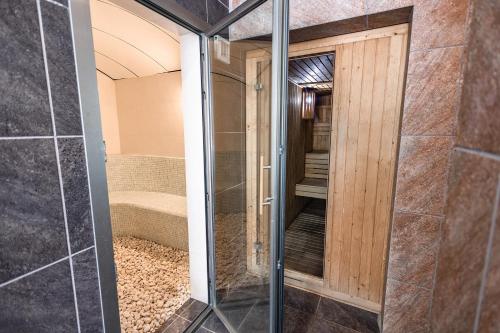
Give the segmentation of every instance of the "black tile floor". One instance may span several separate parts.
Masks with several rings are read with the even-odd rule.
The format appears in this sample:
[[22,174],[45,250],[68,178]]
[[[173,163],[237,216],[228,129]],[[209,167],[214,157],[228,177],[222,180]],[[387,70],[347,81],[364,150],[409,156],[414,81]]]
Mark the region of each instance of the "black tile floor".
[[[285,286],[285,307],[284,332],[289,333],[379,333],[379,329],[376,314],[348,305],[291,287]],[[250,333],[267,332],[268,303],[264,298],[260,298],[264,289],[260,287],[256,289],[247,287],[243,290],[232,292],[221,302],[222,310],[233,327],[240,333]],[[218,317],[212,312],[202,325],[197,332],[206,333],[229,333]],[[183,332],[174,330],[183,325],[188,320],[184,319],[184,321],[180,320],[172,326],[172,330],[161,332]]]
[[167,319],[165,323],[155,332],[157,333],[180,333],[184,332],[194,319],[195,320],[208,305],[202,302],[190,298],[190,299],[183,304],[171,317]]

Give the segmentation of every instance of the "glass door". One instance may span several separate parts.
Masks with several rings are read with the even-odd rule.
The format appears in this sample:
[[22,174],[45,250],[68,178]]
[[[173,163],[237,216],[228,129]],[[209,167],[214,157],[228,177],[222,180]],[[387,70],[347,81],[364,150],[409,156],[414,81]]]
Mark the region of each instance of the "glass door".
[[279,196],[280,158],[277,154],[280,143],[280,109],[272,106],[275,102],[276,86],[273,76],[276,69],[272,67],[273,55],[273,0],[268,0],[240,19],[208,38],[209,84],[211,107],[211,125],[209,138],[211,142],[212,212],[213,252],[211,265],[213,308],[217,315],[231,332],[273,332],[279,320],[279,247]]

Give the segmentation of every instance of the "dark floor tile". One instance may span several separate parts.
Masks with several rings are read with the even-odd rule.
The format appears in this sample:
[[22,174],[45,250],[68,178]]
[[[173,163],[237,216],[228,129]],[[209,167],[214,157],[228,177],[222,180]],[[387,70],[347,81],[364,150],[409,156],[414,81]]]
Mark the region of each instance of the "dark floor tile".
[[27,136],[52,135],[52,126],[46,78],[36,2],[29,0],[5,0],[0,2],[0,105],[0,136]]
[[189,298],[186,302],[184,302],[180,308],[175,311],[175,314],[179,315],[182,312],[186,311],[189,307],[194,301],[194,299],[193,298]]
[[180,317],[175,315],[175,317],[172,321],[161,333],[183,333],[190,324],[190,322]]
[[156,332],[158,333],[162,333],[179,317],[175,314],[172,315],[166,319],[166,321],[158,328]]
[[[194,332],[199,333],[212,333],[214,332],[210,331],[205,328],[201,327],[200,327]],[[220,332],[216,332],[214,333],[218,333]]]
[[215,313],[216,312],[212,312],[205,320],[202,326],[207,329],[213,332],[220,333],[229,333],[229,332],[222,322]]
[[311,321],[308,327],[304,328],[303,332],[314,333],[355,333],[359,332],[335,323],[315,318],[311,320]]
[[69,261],[65,260],[33,274],[0,288],[0,333],[27,332],[68,333],[78,332]]
[[284,295],[285,301],[285,306],[291,307],[299,310],[304,312],[315,313],[319,302],[320,296],[312,293],[288,286],[285,286],[285,291]]
[[73,51],[73,43],[68,9],[43,0],[41,6],[45,45],[48,65],[53,109],[55,118],[56,130],[58,135],[77,135],[82,134],[81,120],[79,102],[75,63]]
[[231,291],[225,298],[221,300],[218,306],[219,309],[223,314],[227,320],[232,326],[236,328],[241,325],[241,324],[255,304],[258,300],[254,294],[243,291],[237,290],[235,291]]
[[0,147],[0,258],[0,283],[5,282],[13,278],[51,263],[68,255],[64,220],[54,144],[53,139],[37,139],[33,140],[0,140]]
[[318,319],[334,322],[342,326],[362,332],[379,332],[377,318],[377,314],[352,306],[322,297],[318,306],[317,315]]
[[190,321],[194,321],[208,305],[204,303],[197,300],[193,300],[189,305],[189,306],[185,307],[183,311],[178,312],[178,315],[183,318]]
[[265,301],[261,302],[257,302],[252,308],[241,324],[236,330],[240,333],[261,333],[268,332],[269,328],[269,314],[270,310],[269,303],[270,302]]
[[304,312],[291,307],[286,306],[284,313],[284,327],[283,331],[286,333],[301,333],[305,332],[305,330],[310,324],[314,317],[314,314],[308,312]]
[[84,249],[94,245],[94,240],[93,227],[88,184],[84,143],[82,138],[69,138],[65,139],[58,139],[61,169],[69,233],[70,237],[71,249],[73,253]]
[[100,293],[98,276],[95,252],[93,248],[73,256],[73,265],[75,285],[79,313],[81,333],[96,333],[103,332],[103,323],[101,313]]

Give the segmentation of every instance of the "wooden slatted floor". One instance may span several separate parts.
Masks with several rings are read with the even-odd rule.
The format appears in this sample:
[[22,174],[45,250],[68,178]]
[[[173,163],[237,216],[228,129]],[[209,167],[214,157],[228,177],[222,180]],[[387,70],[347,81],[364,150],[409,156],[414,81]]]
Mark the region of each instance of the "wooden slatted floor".
[[325,237],[325,224],[324,209],[316,203],[316,200],[300,213],[285,232],[285,268],[320,277],[324,276],[323,275],[324,241]]

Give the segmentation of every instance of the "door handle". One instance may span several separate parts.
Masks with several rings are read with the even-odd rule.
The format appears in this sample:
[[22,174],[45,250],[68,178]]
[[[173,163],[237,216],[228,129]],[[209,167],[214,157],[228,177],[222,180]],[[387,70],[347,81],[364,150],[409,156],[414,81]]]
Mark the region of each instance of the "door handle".
[[264,157],[262,154],[260,157],[260,167],[259,188],[259,215],[263,215],[263,210],[264,206],[269,205],[270,205],[273,199],[272,197],[266,197],[264,200],[264,177],[263,175],[265,170],[270,170],[272,166],[268,165],[264,165]]

